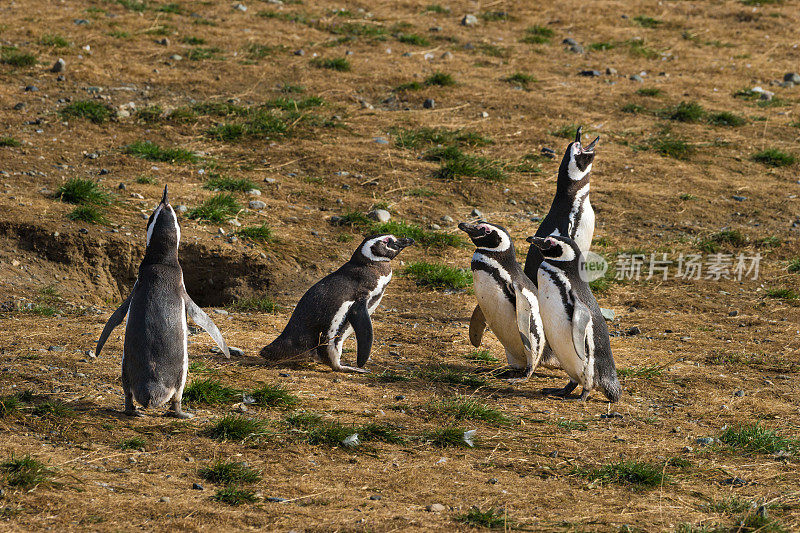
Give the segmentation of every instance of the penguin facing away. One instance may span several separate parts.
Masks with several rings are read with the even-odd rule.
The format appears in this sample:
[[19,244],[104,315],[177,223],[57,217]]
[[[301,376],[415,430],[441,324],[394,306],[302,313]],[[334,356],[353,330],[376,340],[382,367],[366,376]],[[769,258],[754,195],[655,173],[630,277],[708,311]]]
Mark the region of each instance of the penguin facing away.
[[538,270],[538,280],[539,300],[545,334],[552,349],[561,366],[570,377],[570,382],[562,389],[544,389],[542,393],[563,396],[569,395],[579,383],[583,388],[580,399],[586,402],[592,389],[600,389],[611,402],[618,402],[621,392],[611,348],[608,330],[598,304],[587,282],[580,277],[580,270],[583,259],[581,251],[575,241],[562,236],[550,236],[545,238],[533,237],[526,239],[540,250],[544,258]]
[[184,419],[194,416],[181,410],[181,401],[188,370],[188,338],[187,315],[210,335],[228,359],[229,351],[221,334],[212,320],[190,298],[184,286],[182,270],[178,258],[178,249],[181,231],[174,211],[168,200],[168,191],[166,185],[162,199],[147,222],[146,251],[132,292],[108,320],[97,343],[95,351],[98,357],[109,335],[127,316],[122,361],[122,383],[125,395],[125,415],[141,416],[134,403],[134,399],[145,408],[161,406],[170,401],[170,409],[165,415]]
[[[331,367],[335,371],[365,373],[363,367],[369,358],[373,340],[373,330],[371,316],[380,303],[386,287],[392,278],[391,260],[405,248],[414,244],[414,240],[410,238],[399,239],[389,234],[366,237],[348,261],[344,265],[315,284],[301,297],[282,333],[271,343],[261,350],[260,355],[270,361],[286,361],[309,355]],[[347,337],[355,331],[357,341],[357,368],[341,364],[342,346]]]
[[[557,188],[550,210],[535,233],[535,237],[546,237],[550,235],[565,236],[575,241],[581,251],[586,252],[590,248],[595,226],[595,215],[589,199],[590,185],[590,174],[595,154],[595,148],[599,140],[599,136],[586,147],[581,145],[581,127],[577,131],[575,141],[568,145],[558,171]],[[542,256],[533,244],[529,249],[524,269],[525,273],[537,284],[538,266],[542,261]]]
[[514,246],[508,231],[500,226],[483,222],[471,224],[461,222],[457,227],[468,234],[477,248],[472,257],[471,264],[474,281],[474,288],[478,303],[471,318],[469,332],[471,344],[479,348],[487,323],[504,347],[510,368],[524,372],[520,382],[529,378],[540,361],[545,344],[545,339],[535,284],[525,275],[516,258]]

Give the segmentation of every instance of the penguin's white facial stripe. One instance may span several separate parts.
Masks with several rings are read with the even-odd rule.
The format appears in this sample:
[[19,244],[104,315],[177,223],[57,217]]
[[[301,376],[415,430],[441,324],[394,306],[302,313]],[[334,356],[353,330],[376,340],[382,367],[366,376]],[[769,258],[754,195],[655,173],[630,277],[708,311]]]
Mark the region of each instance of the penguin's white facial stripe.
[[591,162],[582,172],[579,168],[575,160],[575,153],[573,150],[573,155],[570,159],[568,166],[568,176],[571,180],[576,181],[580,181],[587,175],[591,172],[592,166]]
[[478,261],[483,263],[496,270],[501,278],[505,282],[510,286],[513,284],[512,281],[511,276],[499,262],[482,254],[478,252],[475,252],[472,258],[473,261]]
[[386,257],[376,256],[372,251],[372,246],[378,242],[382,241],[387,237],[378,237],[371,239],[364,243],[361,248],[361,253],[368,259],[372,261],[389,261],[390,259]]
[[159,216],[164,206],[159,205],[154,212],[152,220],[150,224],[147,229],[146,240],[146,245],[149,246],[153,231]]
[[495,233],[499,236],[500,240],[499,244],[496,246],[491,248],[484,246],[479,246],[478,249],[495,252],[503,252],[508,250],[511,244],[511,242],[507,234],[501,230],[492,226],[489,224],[482,224],[478,226],[488,231],[487,235]]

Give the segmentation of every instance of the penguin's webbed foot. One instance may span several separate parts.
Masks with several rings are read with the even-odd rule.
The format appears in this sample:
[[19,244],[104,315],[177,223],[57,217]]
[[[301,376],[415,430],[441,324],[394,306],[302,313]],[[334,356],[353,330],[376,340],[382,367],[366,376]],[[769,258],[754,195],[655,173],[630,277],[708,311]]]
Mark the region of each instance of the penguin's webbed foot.
[[134,407],[132,408],[126,408],[123,412],[126,416],[133,417],[144,417],[143,413]]
[[522,377],[516,378],[512,378],[506,380],[510,384],[521,384],[527,382],[533,373],[533,368],[534,367],[530,366],[525,369]]
[[544,395],[561,397],[563,398],[567,396],[577,387],[578,383],[576,382],[570,381],[567,385],[562,388],[545,388],[541,390]]
[[355,367],[344,365],[339,365],[338,368],[334,368],[335,371],[340,371],[344,372],[364,374],[365,373],[369,373],[370,371],[366,369]]
[[166,417],[171,417],[179,419],[189,419],[194,418],[195,415],[193,413],[189,413],[182,411],[169,410],[163,414]]

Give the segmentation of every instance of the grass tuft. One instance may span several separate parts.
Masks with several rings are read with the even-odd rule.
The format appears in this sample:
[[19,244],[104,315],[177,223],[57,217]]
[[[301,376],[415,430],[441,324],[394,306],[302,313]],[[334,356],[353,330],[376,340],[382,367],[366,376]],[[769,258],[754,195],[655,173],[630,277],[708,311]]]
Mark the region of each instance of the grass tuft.
[[224,385],[218,381],[211,379],[205,379],[203,380],[195,380],[186,387],[183,393],[183,400],[191,404],[219,405],[234,402],[241,399],[241,391]]
[[280,385],[272,385],[266,384],[248,394],[255,400],[255,404],[262,407],[272,407],[291,408],[295,406],[299,403],[299,398]]
[[424,80],[424,85],[429,86],[438,86],[443,87],[456,85],[456,81],[450,74],[441,72],[442,71],[436,71],[431,75]]
[[252,181],[246,178],[242,178],[238,179],[216,174],[212,174],[203,186],[206,189],[213,190],[217,189],[222,191],[237,192],[246,192],[252,189],[261,189],[258,185]]
[[636,93],[642,96],[655,97],[662,95],[662,90],[658,88],[654,88],[650,87],[651,88],[642,88],[637,90]]
[[25,67],[37,64],[37,57],[33,54],[19,50],[15,47],[2,47],[2,52],[0,52],[0,63],[16,67]]
[[756,153],[752,156],[752,160],[771,167],[781,167],[793,165],[796,161],[796,157],[774,148],[769,148]]
[[412,263],[405,269],[405,274],[413,279],[418,285],[438,289],[461,290],[472,284],[472,275],[470,271],[441,264],[431,263],[421,261]]
[[644,487],[656,487],[667,481],[667,477],[663,472],[662,466],[638,461],[624,461],[611,463],[600,468],[579,471],[580,475],[587,478],[591,481],[598,481],[602,483],[619,483],[643,486]]
[[400,42],[405,44],[409,44],[419,46],[428,46],[431,42],[425,37],[417,34],[405,33],[400,33],[396,35],[396,39]]
[[665,156],[680,160],[686,160],[695,152],[696,148],[683,140],[676,138],[666,137],[656,139],[650,142],[649,147],[656,152]]
[[428,247],[448,247],[446,246],[458,247],[463,245],[463,240],[457,235],[426,230],[418,226],[400,221],[398,222],[389,222],[372,226],[370,230],[372,232],[382,234],[391,234],[399,238],[413,238],[418,245]]
[[439,145],[446,146],[453,145],[477,147],[493,144],[493,140],[478,133],[466,129],[449,130],[445,128],[437,128],[424,127],[416,129],[395,129],[390,132],[395,136],[395,144],[398,148],[415,149],[427,146],[435,146]]
[[528,44],[544,44],[549,43],[551,38],[553,37],[555,33],[552,29],[538,25],[536,25],[526,28],[524,37],[520,41]]
[[460,396],[453,396],[455,397],[446,398],[428,405],[428,409],[432,412],[445,415],[451,417],[456,420],[479,420],[493,424],[506,424],[510,422],[510,418],[499,411],[468,397]]
[[453,385],[462,385],[475,388],[485,386],[487,383],[486,379],[478,375],[445,365],[431,366],[424,369],[419,372],[419,377],[430,382],[443,383]]
[[642,15],[638,15],[633,18],[634,22],[638,25],[645,28],[655,28],[659,26],[663,23],[661,20],[656,19],[652,17]]
[[500,80],[514,85],[521,86],[527,88],[530,83],[536,82],[536,78],[533,75],[521,72],[517,72],[506,77]]
[[198,161],[199,157],[191,151],[180,148],[162,148],[158,145],[150,141],[137,141],[124,147],[124,151],[126,154],[151,161],[179,163],[194,163]]
[[43,34],[39,40],[39,44],[43,46],[50,46],[56,48],[69,48],[71,44],[67,39],[62,36],[55,34]]
[[192,209],[188,213],[188,217],[192,219],[200,219],[215,223],[221,223],[235,217],[242,209],[241,206],[232,194],[228,193],[220,193],[207,199],[202,205]]
[[217,440],[243,441],[248,438],[257,434],[261,433],[264,424],[260,421],[248,418],[238,415],[227,415],[202,431],[204,435]]
[[230,505],[237,506],[246,503],[253,503],[257,501],[257,499],[254,492],[248,489],[243,489],[235,487],[226,487],[217,491],[212,498],[213,500]]
[[706,112],[702,106],[695,102],[681,102],[681,103],[660,113],[663,117],[672,120],[681,122],[692,123],[697,122],[704,118]]
[[722,230],[698,241],[696,246],[701,250],[710,253],[715,253],[719,251],[722,245],[727,244],[736,247],[741,247],[747,244],[747,238],[739,230]]
[[258,242],[268,243],[273,241],[273,233],[271,228],[265,223],[260,226],[253,226],[237,230],[236,234],[240,237],[249,239]]
[[472,361],[476,362],[489,363],[497,363],[500,361],[490,354],[492,353],[487,349],[482,350],[474,350],[465,356],[466,359]]
[[101,124],[109,120],[112,115],[112,110],[106,105],[94,100],[81,100],[83,101],[72,102],[60,110],[60,114],[64,119],[75,118],[84,118],[96,124]]
[[346,58],[313,58],[310,63],[313,67],[343,72],[349,71],[351,70],[351,66],[349,62]]
[[0,147],[19,147],[21,144],[21,142],[11,136],[0,136]]
[[262,478],[260,472],[247,466],[244,462],[232,461],[218,461],[198,470],[198,475],[203,479],[216,484],[253,483],[258,481]]
[[426,432],[421,435],[422,440],[434,447],[438,448],[459,447],[469,447],[464,438],[465,429],[461,427],[456,427],[451,426],[434,429]]
[[800,258],[794,258],[789,261],[789,262],[787,266],[787,271],[790,273],[800,273]]
[[273,313],[278,307],[274,300],[268,297],[251,297],[240,299],[229,305],[230,308],[239,311],[248,311],[269,313]]
[[765,294],[770,297],[775,299],[779,299],[792,301],[800,299],[800,294],[793,289],[785,288],[773,288],[765,290]]
[[735,127],[742,126],[747,122],[745,118],[730,112],[725,111],[725,112],[712,113],[708,118],[709,123],[716,126]]
[[119,445],[119,449],[124,450],[140,450],[145,448],[146,444],[146,440],[142,437],[137,436],[122,440]]
[[46,467],[42,463],[28,455],[21,458],[16,458],[12,455],[10,459],[0,465],[0,470],[4,471],[6,483],[10,486],[17,487],[23,489],[29,489],[45,482],[52,476],[52,471]]
[[758,424],[754,425],[744,425],[728,427],[719,438],[722,442],[738,450],[753,453],[765,453],[790,452],[796,450],[800,443],[797,439],[793,439],[781,436],[774,430],[768,429]]
[[482,512],[478,506],[472,506],[467,513],[455,516],[455,520],[473,527],[510,530],[513,529],[514,523],[507,515],[504,509],[500,509],[490,508]]
[[0,418],[4,418],[16,412],[19,408],[21,402],[18,395],[13,395],[4,396],[0,397]]
[[69,418],[75,416],[75,411],[64,402],[57,400],[49,400],[51,401],[46,401],[35,406],[32,411],[34,415],[43,417],[60,418]]
[[92,204],[105,205],[110,203],[110,197],[108,193],[102,190],[97,182],[89,179],[71,178],[56,190],[55,198],[59,199],[64,202],[75,204]]
[[91,205],[78,205],[67,216],[68,219],[75,221],[79,221],[94,224],[102,224],[106,222],[104,214],[97,206]]

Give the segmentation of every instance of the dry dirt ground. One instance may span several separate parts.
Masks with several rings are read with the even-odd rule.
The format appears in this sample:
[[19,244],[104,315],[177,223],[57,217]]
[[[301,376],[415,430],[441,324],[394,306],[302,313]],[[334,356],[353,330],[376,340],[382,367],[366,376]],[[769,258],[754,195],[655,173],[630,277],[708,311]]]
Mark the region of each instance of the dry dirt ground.
[[[797,157],[799,89],[775,84],[800,66],[798,5],[787,0],[484,2],[274,2],[247,0],[243,11],[231,1],[13,0],[0,3],[0,138],[0,395],[9,406],[0,420],[0,529],[7,531],[257,530],[334,531],[469,530],[488,526],[537,531],[800,531],[798,362],[800,165],[754,161],[754,154],[771,148]],[[762,257],[758,280],[675,279],[606,280],[595,291],[601,305],[617,312],[609,326],[624,393],[611,407],[597,393],[587,404],[543,397],[540,388],[566,382],[559,371],[538,371],[527,385],[510,385],[495,375],[502,363],[471,360],[466,328],[475,299],[470,291],[435,290],[419,285],[403,272],[414,261],[468,268],[470,246],[417,246],[404,252],[375,321],[376,340],[367,376],[335,374],[312,362],[268,368],[257,351],[279,333],[304,289],[349,258],[365,227],[332,225],[329,217],[388,207],[393,217],[438,235],[456,235],[455,221],[470,219],[473,208],[512,231],[522,262],[526,245],[553,198],[558,162],[575,124],[601,136],[592,178],[592,199],[597,215],[594,249],[614,261],[619,253],[708,254],[708,250]],[[144,248],[145,219],[169,183],[174,205],[197,206],[217,193],[202,186],[211,175],[250,179],[263,194],[232,193],[241,206],[256,198],[267,206],[237,213],[243,228],[267,224],[274,236],[269,243],[231,237],[239,227],[183,217],[181,257],[189,291],[212,315],[229,344],[245,351],[229,360],[209,352],[213,341],[203,333],[191,336],[189,381],[209,380],[240,390],[279,384],[299,399],[293,408],[251,406],[240,416],[262,422],[265,430],[246,438],[216,440],[206,430],[239,407],[240,398],[213,404],[187,402],[196,418],[178,422],[151,411],[142,419],[124,418],[119,375],[123,329],[115,331],[100,358],[88,356],[107,318],[132,287]],[[441,164],[422,157],[433,144],[402,145],[398,135],[425,127],[474,132],[494,142],[461,148],[505,168],[502,178],[434,176]],[[91,178],[113,197],[100,224],[69,220],[74,206],[53,196],[71,178]],[[201,478],[202,468],[228,460],[246,462],[261,478],[233,486],[254,500],[237,506],[214,499],[224,485]],[[402,438],[394,443],[373,438],[352,449],[314,437],[338,424],[376,427]],[[141,140],[198,153],[195,162],[146,160],[127,153],[126,147]],[[474,447],[437,445],[428,432],[444,427],[476,431]],[[20,484],[11,465],[28,455],[49,470],[41,480]],[[96,122],[63,111],[82,100],[110,107],[112,117]],[[246,124],[269,102],[279,130],[257,130],[258,123],[213,130],[221,123]],[[452,414],[441,405],[468,405],[470,399],[505,416],[488,422],[494,411]],[[275,98],[322,98],[320,106],[276,105]],[[285,420],[296,413],[319,413],[323,419],[293,426]],[[502,347],[489,332],[483,348],[502,361]],[[272,313],[246,308],[269,298],[279,305]],[[331,70],[319,61],[343,58],[350,70]],[[769,102],[746,90],[757,85],[775,94]],[[455,85],[436,85],[430,76],[449,73]],[[755,441],[739,430],[755,427],[762,439]],[[50,72],[58,57],[67,63],[63,73]],[[476,14],[477,25],[461,25],[464,14]],[[559,153],[555,161],[540,154],[545,146]],[[584,50],[571,51],[565,39],[573,38]]]

